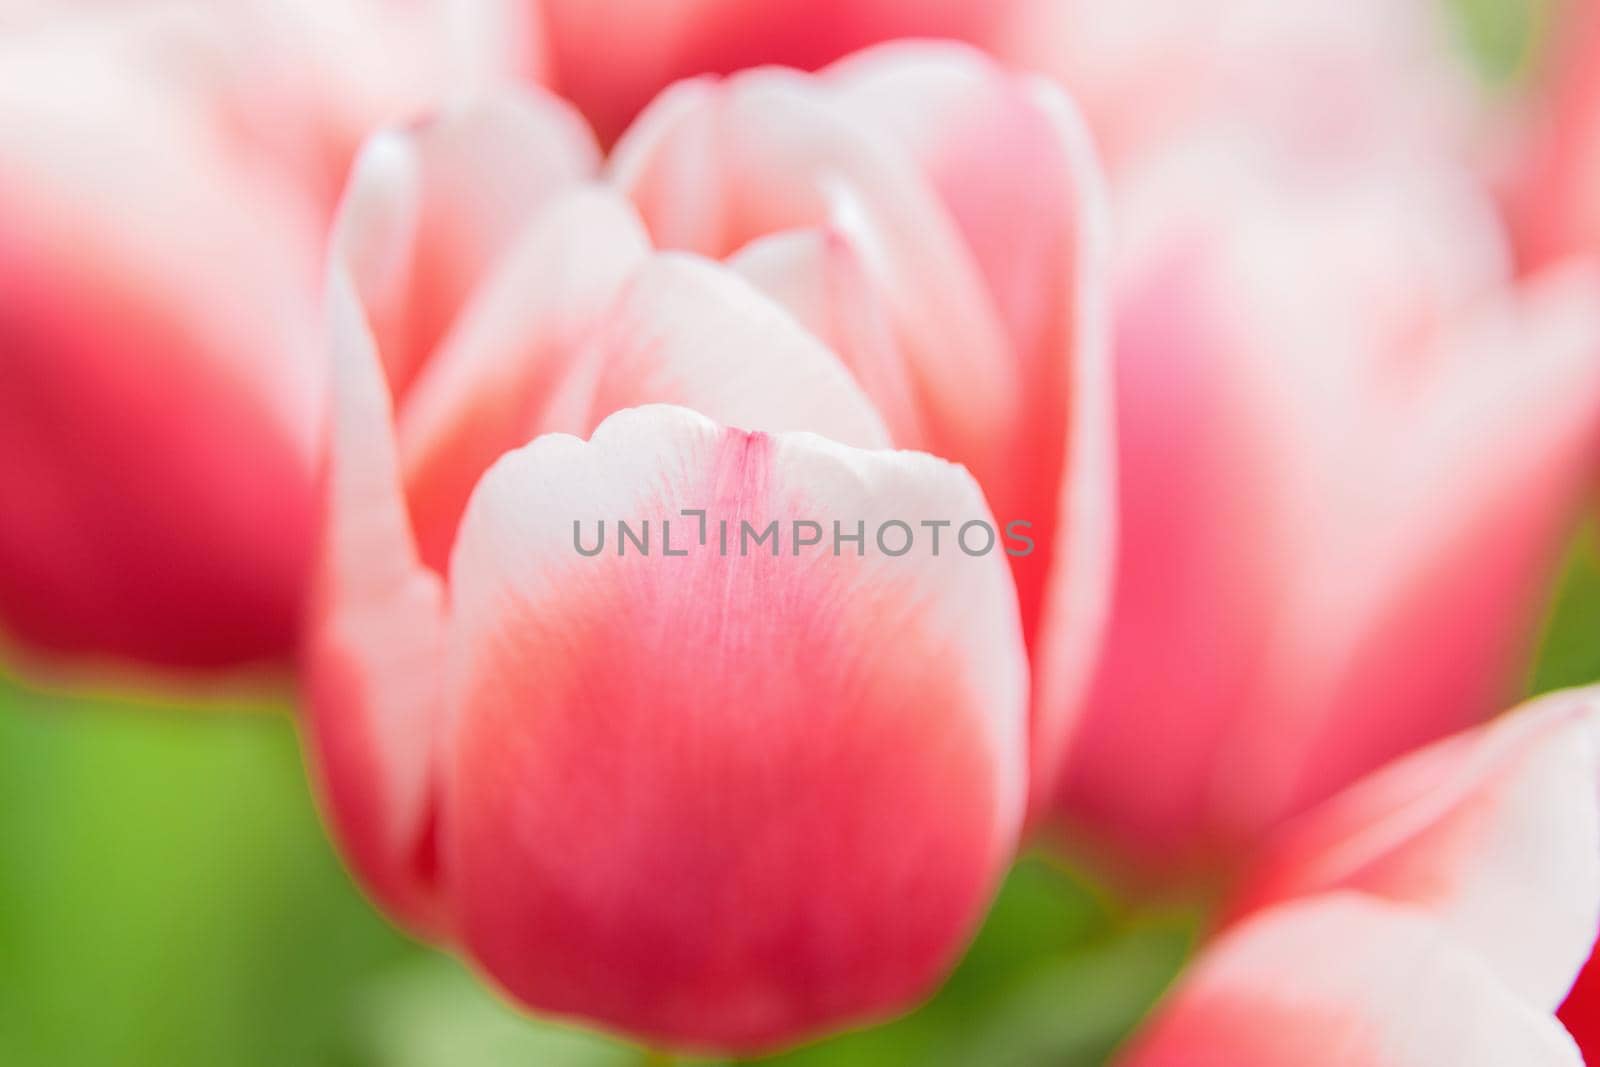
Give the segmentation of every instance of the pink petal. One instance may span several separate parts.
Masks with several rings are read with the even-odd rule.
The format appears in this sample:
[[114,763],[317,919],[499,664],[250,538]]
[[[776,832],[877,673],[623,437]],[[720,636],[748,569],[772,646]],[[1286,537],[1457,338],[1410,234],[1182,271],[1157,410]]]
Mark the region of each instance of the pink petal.
[[[972,930],[1016,842],[1025,794],[1025,666],[1006,566],[997,554],[973,557],[920,540],[906,557],[792,552],[718,555],[719,522],[806,519],[875,528],[886,518],[988,515],[976,486],[961,469],[914,453],[859,452],[808,434],[774,436],[723,429],[683,409],[647,406],[610,417],[587,443],[560,435],[542,437],[493,467],[467,509],[453,563],[452,701],[457,733],[443,841],[465,943],[479,963],[519,1001],[537,1010],[581,1017],[679,1047],[752,1051],[903,1009],[938,981]],[[653,555],[581,557],[574,549],[574,521],[588,544],[599,520],[652,520]],[[707,509],[707,545],[698,545],[697,524],[680,509]],[[663,520],[683,558],[662,557]]]
[[[1600,281],[1582,267],[1512,286],[1496,222],[1480,189],[1450,170],[1392,158],[1314,180],[1249,139],[1212,138],[1125,183],[1118,377],[1123,544],[1107,650],[1075,749],[1063,801],[1078,824],[1157,865],[1229,863],[1260,834],[1407,750],[1487,717],[1508,698],[1559,551],[1585,494],[1600,415]],[[1282,285],[1315,262],[1318,286]]]
[[323,529],[316,590],[301,668],[312,760],[328,816],[353,866],[369,890],[392,912],[420,932],[433,932],[439,924],[434,847],[434,770],[443,668],[445,611],[442,582],[419,561],[402,496],[390,398],[369,327],[343,263],[333,263],[328,294],[334,385]]
[[313,469],[321,407],[313,313],[319,236],[316,204],[231,147],[198,101],[140,74],[123,56],[96,39],[54,41],[37,56],[34,39],[18,34],[0,59],[0,370],[0,595],[7,634],[47,653],[139,660],[182,669],[216,668],[291,655],[313,534]]
[[755,289],[732,272],[689,255],[660,253],[635,273],[592,336],[581,366],[548,412],[547,428],[586,433],[614,411],[647,403],[671,403],[690,407],[726,425],[769,432],[811,431],[857,447],[887,447],[889,440],[881,419],[838,358]]
[[1007,76],[983,55],[959,45],[895,44],[864,52],[830,68],[825,77],[840,91],[845,111],[912,154],[954,220],[1006,328],[1024,402],[997,470],[973,466],[997,515],[1031,520],[1038,551],[1012,560],[1035,669],[1034,738],[1036,800],[1051,797],[1076,711],[1088,685],[1109,603],[1115,508],[1107,282],[1109,259],[1105,198],[1097,159],[1082,120],[1056,86]]
[[794,318],[840,358],[883,417],[892,439],[899,442],[920,441],[926,436],[908,372],[892,331],[882,297],[869,273],[861,239],[852,236],[845,222],[824,229],[783,231],[751,242],[727,261],[731,267],[784,307]]
[[1421,145],[1429,152],[1462,151],[1484,115],[1483,87],[1448,8],[1425,0],[1347,0],[1337,4],[1284,3],[1279,0],[1220,0],[1200,6],[1164,0],[1050,0],[1022,4],[990,50],[1013,66],[1040,71],[1069,88],[1090,117],[1098,142],[1114,169],[1190,129],[1241,119],[1304,156],[1360,155],[1381,142]]
[[1213,944],[1158,1009],[1147,1029],[1117,1061],[1121,1067],[1444,1067],[1581,1067],[1582,1060],[1570,1037],[1549,1014],[1533,1008],[1507,990],[1481,960],[1458,948],[1441,927],[1413,909],[1341,892],[1281,906],[1260,913]]
[[829,227],[845,215],[861,238],[871,276],[886,305],[915,388],[930,413],[927,440],[895,442],[959,460],[978,473],[997,462],[995,454],[1019,402],[1017,377],[1001,323],[961,235],[914,162],[849,117],[818,81],[786,71],[746,71],[722,83],[682,83],[659,98],[620,142],[609,164],[616,183],[637,203],[658,245],[724,259],[756,239],[789,229]]
[[586,187],[556,195],[463,307],[455,327],[414,382],[398,424],[407,498],[425,561],[442,574],[460,515],[478,478],[502,452],[521,445],[542,429],[541,420],[557,389],[574,365],[581,343],[609,311],[623,283],[649,256],[648,238],[629,204],[596,188]]
[[[620,142],[611,165],[616,180],[636,199],[658,242],[716,256],[765,257],[763,285],[792,306],[803,294],[777,277],[770,242],[789,241],[789,271],[863,272],[847,308],[835,297],[799,310],[802,321],[841,350],[906,447],[924,448],[972,469],[1001,520],[1029,522],[1036,550],[1014,559],[1025,628],[1036,651],[1035,783],[1047,796],[1093,659],[1107,597],[1113,521],[1109,379],[1105,356],[1104,211],[1097,169],[1082,125],[1057,90],[1007,73],[968,48],[925,45],[891,46],[863,54],[812,79],[770,70],[678,86],[658,100]],[[828,250],[814,266],[793,257],[797,232],[815,233]],[[898,360],[872,332],[874,317],[885,320]],[[915,412],[906,411],[900,381],[907,382]]]
[[1550,20],[1548,55],[1541,65],[1523,143],[1519,148],[1509,205],[1517,230],[1519,249],[1525,266],[1532,270],[1574,253],[1592,253],[1600,247],[1600,118],[1600,11],[1588,3],[1576,2],[1559,6]]
[[613,139],[655,94],[680,78],[772,64],[813,69],[872,43],[904,37],[953,37],[980,42],[993,37],[1016,0],[973,3],[968,0],[587,0],[547,0],[541,6],[551,53],[553,83],[584,110],[607,140]]
[[365,170],[354,175],[344,204],[339,240],[350,263],[358,293],[372,324],[382,360],[396,396],[401,399],[472,293],[550,197],[592,175],[598,165],[598,149],[581,119],[558,98],[529,90],[526,94],[501,94],[449,113],[409,131],[381,133],[366,151]]
[[1260,909],[1283,899],[1349,888],[1415,907],[1435,917],[1460,944],[1479,953],[1505,984],[1536,1007],[1553,1010],[1566,996],[1600,925],[1600,693],[1580,690],[1553,695],[1476,730],[1436,744],[1382,769],[1290,825],[1255,868],[1237,902],[1240,911]]
[[[1513,693],[1563,545],[1587,495],[1600,437],[1600,271],[1575,265],[1495,293],[1415,352],[1411,369],[1397,370],[1370,403],[1371,432],[1368,456],[1351,449],[1323,460],[1342,473],[1308,492],[1291,538],[1305,545],[1335,509],[1363,519],[1361,529],[1328,546],[1289,607],[1303,624],[1276,649],[1265,698],[1239,726],[1242,739],[1237,774],[1256,777],[1262,800],[1300,811],[1397,755],[1488,716]],[[1304,719],[1273,712],[1311,693]]]

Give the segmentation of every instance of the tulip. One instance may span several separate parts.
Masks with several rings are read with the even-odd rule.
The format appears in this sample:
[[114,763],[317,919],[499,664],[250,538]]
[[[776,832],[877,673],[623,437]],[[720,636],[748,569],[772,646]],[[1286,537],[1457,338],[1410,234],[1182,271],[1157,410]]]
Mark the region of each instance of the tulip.
[[1236,900],[1234,921],[1201,955],[1118,1061],[1121,1067],[1312,1067],[1379,1063],[1385,1067],[1580,1066],[1580,1050],[1553,1016],[1594,942],[1600,912],[1600,693],[1590,690],[1554,694],[1483,727],[1446,739],[1391,764],[1283,828],[1255,862]]
[[1472,148],[1488,110],[1475,71],[1470,69],[1446,4],[1428,0],[1344,0],[1338,3],[1272,0],[1220,0],[1202,5],[1161,0],[1040,0],[1013,6],[1003,26],[984,43],[1010,63],[1045,73],[1065,86],[1084,109],[1113,174],[1193,126],[1246,120],[1309,152],[1397,137],[1451,151]]
[[1027,522],[1038,551],[1011,558],[1033,670],[1031,776],[1035,805],[1049,796],[1097,650],[1113,537],[1109,384],[1106,377],[1103,195],[1084,128],[1057,89],[1038,79],[1003,76],[992,62],[962,45],[886,45],[849,58],[813,79],[773,70],[682,83],[660,96],[619,142],[610,162],[611,179],[635,202],[656,244],[723,260],[787,308],[840,355],[885,418],[895,446],[931,451],[968,467],[1001,520]]
[[1067,770],[1061,805],[1080,843],[1133,873],[1222,873],[1274,826],[1406,750],[1483,719],[1514,690],[1549,580],[1586,489],[1600,425],[1600,284],[1591,265],[1569,264],[1513,285],[1502,231],[1482,191],[1461,173],[1407,153],[1313,168],[1249,135],[1227,138],[1201,135],[1126,179],[1116,209],[1124,240],[1118,271],[1117,349],[1122,541],[1107,646]]
[[1204,114],[1248,114],[1313,142],[1364,137],[1377,125],[1425,137],[1458,138],[1468,135],[1484,107],[1443,5],[1425,0],[1352,0],[1337,4],[1243,0],[1189,6],[1164,0],[576,0],[523,0],[516,7],[532,75],[578,105],[609,144],[658,92],[680,79],[771,65],[817,70],[858,49],[902,38],[957,40],[980,48],[1008,65],[1044,73],[1065,87],[1083,107],[1105,152],[1118,161]]
[[1553,7],[1556,14],[1549,36],[1548,59],[1539,73],[1522,133],[1521,158],[1515,161],[1509,199],[1517,228],[1518,248],[1526,267],[1532,270],[1564,255],[1600,249],[1600,62],[1600,9],[1581,0],[1569,0]]
[[[941,979],[967,940],[1018,842],[1042,743],[1024,630],[1065,724],[1073,665],[1088,659],[1108,532],[1106,407],[1097,339],[1093,167],[1063,99],[967,53],[934,49],[869,54],[818,77],[767,72],[671,92],[626,138],[602,177],[597,143],[570,107],[548,95],[510,96],[373,138],[360,155],[336,226],[327,293],[334,366],[329,475],[304,676],[311,755],[328,817],[356,873],[381,905],[416,932],[458,947],[517,1003],[679,1049],[751,1053],[906,1009]],[[1039,573],[1001,535],[1011,517],[1032,519]],[[929,121],[916,129],[897,120],[914,103]],[[692,142],[713,121],[729,139]],[[924,521],[948,523],[940,546]]]
[[773,63],[812,71],[861,48],[899,38],[950,38],[992,47],[1005,38],[1009,24],[1030,0],[523,0],[528,35],[535,40],[535,59],[547,84],[578,105],[609,144],[660,90],[683,78],[706,74],[724,74]]
[[362,125],[409,114],[443,89],[448,63],[421,20],[368,23],[357,8],[323,3],[298,18],[280,4],[147,4],[106,12],[12,10],[0,64],[0,627],[33,658],[63,666],[109,661],[185,673],[291,657],[314,538],[314,482],[323,403],[316,307],[323,232]]

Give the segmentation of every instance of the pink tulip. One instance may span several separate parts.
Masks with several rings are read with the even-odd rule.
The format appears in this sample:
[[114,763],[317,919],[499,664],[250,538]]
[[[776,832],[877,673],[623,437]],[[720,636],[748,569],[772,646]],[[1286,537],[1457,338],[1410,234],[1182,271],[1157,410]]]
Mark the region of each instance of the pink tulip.
[[314,530],[313,484],[323,391],[315,327],[322,233],[362,125],[411,113],[446,77],[444,53],[421,19],[369,23],[355,6],[320,3],[298,13],[281,4],[150,3],[93,11],[0,9],[8,26],[0,62],[0,618],[9,637],[42,656],[120,660],[174,668],[209,668],[290,655]]
[[1485,717],[1514,690],[1554,563],[1585,491],[1600,426],[1600,278],[1576,264],[1512,286],[1502,234],[1484,195],[1458,173],[1403,155],[1335,166],[1265,150],[1259,138],[1200,136],[1126,178],[1117,207],[1125,245],[1119,270],[1118,349],[1122,543],[1108,645],[1068,769],[1063,807],[1081,836],[1147,868],[1225,867],[1264,832],[1398,754]]
[[1486,726],[1428,747],[1374,774],[1287,827],[1266,851],[1238,902],[1240,916],[1199,958],[1118,1062],[1123,1067],[1318,1067],[1356,1064],[1389,1067],[1563,1067],[1584,1062],[1574,1042],[1553,1017],[1590,949],[1600,916],[1600,696],[1592,690],[1556,694]]
[[1433,0],[1219,0],[1202,4],[1157,0],[1038,0],[1013,6],[1004,25],[984,42],[1009,62],[1046,73],[1064,85],[1084,109],[1112,171],[1167,142],[1178,131],[1222,121],[1248,121],[1310,151],[1397,137],[1461,149],[1472,141],[1486,107],[1446,5]]
[[975,476],[998,517],[1028,522],[1038,550],[1012,561],[1033,668],[1033,789],[1036,801],[1049,796],[1098,645],[1112,542],[1111,432],[1105,360],[1102,195],[1084,130],[1058,91],[1042,81],[1003,76],[981,55],[957,45],[890,45],[859,54],[812,79],[772,70],[679,84],[658,99],[619,143],[610,165],[613,180],[634,199],[656,244],[723,260],[782,304],[840,354],[882,414],[896,446],[925,450],[964,464]]
[[1600,8],[1586,0],[1570,0],[1555,6],[1557,16],[1549,36],[1548,57],[1528,109],[1522,159],[1511,190],[1512,213],[1518,225],[1519,252],[1530,269],[1570,253],[1600,249]]
[[[338,222],[329,291],[335,366],[329,491],[306,676],[312,750],[329,815],[353,866],[376,897],[413,929],[456,944],[517,1002],[676,1047],[750,1052],[905,1009],[940,979],[969,936],[1019,837],[1033,768],[1049,767],[1092,647],[1109,524],[1107,416],[1093,271],[1099,231],[1092,165],[1066,103],[1051,89],[1007,77],[975,55],[938,48],[867,54],[819,77],[769,72],[675,89],[628,135],[600,181],[598,147],[574,112],[551,97],[509,98],[372,140],[361,155]],[[862,523],[866,555],[847,545],[744,554],[740,525]],[[960,548],[961,525],[1032,519],[1035,560]],[[904,556],[878,548],[885,522],[950,521],[941,549],[921,530]],[[653,553],[615,539],[589,557],[601,521],[653,530]],[[1026,628],[1034,634],[1035,716],[1030,738]]]
[[813,71],[856,50],[898,38],[952,38],[986,46],[1001,40],[1012,17],[1031,0],[522,0],[546,82],[587,114],[604,141],[611,142],[658,92],[679,79],[704,74],[723,74],[772,63]]
[[1587,1064],[1600,1060],[1600,943],[1597,943],[1582,971],[1558,1013],[1558,1017],[1577,1043]]

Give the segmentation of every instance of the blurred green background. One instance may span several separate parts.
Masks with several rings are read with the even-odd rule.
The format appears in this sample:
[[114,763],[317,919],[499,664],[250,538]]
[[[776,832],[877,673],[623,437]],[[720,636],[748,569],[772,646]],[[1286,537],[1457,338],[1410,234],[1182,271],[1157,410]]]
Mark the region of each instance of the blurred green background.
[[[581,1067],[651,1062],[642,1051],[580,1030],[527,1020],[501,1004],[455,961],[405,940],[363,901],[326,841],[309,794],[291,719],[278,708],[176,710],[110,697],[63,697],[0,676],[0,1064],[19,1067]],[[1194,940],[1200,917],[1186,911],[1127,907],[1049,857],[1036,854],[1017,864],[971,952],[936,999],[900,1021],[823,1042],[770,1061],[793,1065],[1084,1065],[1100,1063],[1175,975]],[[1600,533],[1589,527],[1574,540],[1528,682],[1533,692],[1600,679]],[[1512,88],[1527,68],[1539,22],[1526,0],[1454,0],[1464,39],[1491,83]]]

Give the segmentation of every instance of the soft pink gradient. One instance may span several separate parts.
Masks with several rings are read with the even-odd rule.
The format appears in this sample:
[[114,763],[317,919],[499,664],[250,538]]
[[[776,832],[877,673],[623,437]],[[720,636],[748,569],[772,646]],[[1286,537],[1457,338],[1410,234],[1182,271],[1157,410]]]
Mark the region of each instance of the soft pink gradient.
[[1568,253],[1600,251],[1600,7],[1587,0],[1566,0],[1554,5],[1546,57],[1526,107],[1509,201],[1517,229],[1519,252],[1527,269],[1535,269]]
[[928,450],[971,469],[1001,522],[1028,521],[1038,549],[1012,562],[1034,669],[1032,778],[1035,801],[1048,797],[1095,653],[1114,539],[1110,391],[1106,362],[1105,222],[1098,171],[1081,122],[1059,91],[1042,81],[1009,75],[969,47],[927,44],[882,46],[852,57],[813,77],[772,69],[682,83],[660,96],[620,141],[610,163],[611,178],[636,203],[657,244],[726,260],[835,348],[886,419],[895,445]]
[[1302,152],[1320,152],[1396,139],[1449,151],[1477,149],[1490,109],[1446,4],[1433,0],[1215,0],[1206,4],[1159,0],[1040,0],[1016,5],[984,44],[1007,62],[1041,72],[1065,86],[1084,109],[1113,174],[1187,129],[1223,122],[1248,122]]
[[[825,194],[857,203],[838,227],[758,227],[710,257],[658,249],[660,226],[692,225],[703,205],[672,186],[645,189],[627,173],[713,166],[647,123],[599,176],[596,146],[568,104],[538,92],[446,112],[431,124],[377,134],[361,152],[336,225],[327,299],[335,371],[326,506],[304,675],[311,756],[330,822],[364,885],[413,931],[457,945],[517,1002],[684,1049],[753,1052],[906,1009],[940,980],[969,937],[1018,841],[1043,735],[1029,727],[1028,598],[1044,675],[1064,690],[1094,645],[1096,583],[1108,551],[1109,419],[1090,266],[1098,239],[1092,166],[1061,98],[964,53],[932,48],[864,57],[820,79],[783,75],[784,93],[822,125],[770,130],[775,158],[810,162],[816,186],[752,172],[737,204],[811,223]],[[661,555],[662,520],[681,548],[698,532],[682,507],[737,521],[993,519],[994,485],[1016,502],[1037,491],[1052,573],[1023,595],[1004,555],[969,556],[920,536],[910,556],[719,554]],[[960,411],[958,371],[1017,416],[1016,433],[987,447],[1043,455],[986,483],[946,459],[894,447],[978,439]],[[653,520],[654,554],[598,557],[574,551],[573,520],[591,541],[599,519]],[[999,361],[991,374],[907,309],[941,313]],[[916,141],[891,112],[915,91],[951,120]],[[975,208],[984,182],[1028,211],[1035,224]],[[1061,385],[1055,397],[1016,397],[1019,383]],[[1038,155],[1018,150],[1022,135],[1045,137]],[[911,425],[943,436],[903,440]]]
[[611,142],[658,92],[679,79],[772,64],[814,70],[856,50],[897,38],[952,38],[982,45],[997,43],[1026,0],[521,0],[529,35],[542,59],[540,67],[549,84],[585,111],[604,141]]
[[1358,1064],[1406,1067],[1582,1064],[1578,1048],[1553,1017],[1588,954],[1600,917],[1600,699],[1594,689],[1548,696],[1478,729],[1435,744],[1379,771],[1282,830],[1261,855],[1234,906],[1235,922],[1207,947],[1118,1061],[1120,1067],[1311,1067]]
[[1486,196],[1467,175],[1406,150],[1315,163],[1248,135],[1195,134],[1125,176],[1116,207],[1121,230],[1117,350],[1122,539],[1109,641],[1067,775],[1062,808],[1078,838],[1155,872],[1195,865],[1216,874],[1276,824],[1406,750],[1486,717],[1515,691],[1559,551],[1583,500],[1600,430],[1600,275],[1591,264],[1565,264],[1513,284],[1504,239]]
[[[357,140],[369,123],[402,119],[439,98],[444,84],[467,87],[435,28],[467,16],[424,6],[378,19],[368,5],[153,2],[115,6],[6,4],[0,54],[0,264],[0,628],[30,656],[64,668],[111,663],[172,669],[175,674],[292,657],[314,532],[314,490],[324,390],[316,323],[325,227]],[[470,64],[488,78],[486,52]]]
[[[814,437],[726,431],[681,409],[639,408],[611,417],[586,442],[548,435],[496,464],[473,497],[454,557],[450,705],[457,720],[443,826],[447,879],[465,943],[482,966],[524,1004],[600,1021],[675,1047],[760,1050],[849,1022],[893,1014],[932,990],[970,935],[1017,840],[1025,788],[1025,671],[1007,568],[998,557],[820,557],[581,558],[571,551],[571,519],[630,515],[673,520],[684,506],[756,525],[801,514],[864,516],[870,528],[905,511],[982,512],[978,489],[961,470],[921,454],[855,451]],[[673,524],[681,544],[694,538],[693,519]]]

